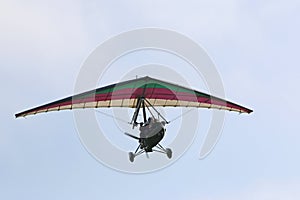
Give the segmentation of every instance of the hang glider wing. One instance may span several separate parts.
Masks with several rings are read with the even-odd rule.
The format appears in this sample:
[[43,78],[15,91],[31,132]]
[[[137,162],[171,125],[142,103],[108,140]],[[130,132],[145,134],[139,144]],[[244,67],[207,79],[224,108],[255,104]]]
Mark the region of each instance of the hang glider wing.
[[18,118],[45,112],[64,110],[90,108],[113,107],[122,107],[135,108],[137,105],[138,98],[144,98],[154,106],[173,107],[186,107],[207,108],[211,108],[223,110],[234,111],[242,113],[251,113],[252,110],[234,103],[212,96],[208,94],[170,83],[149,77],[145,77],[137,79],[122,82],[103,87],[76,95],[72,96],[56,101],[21,112],[15,115]]

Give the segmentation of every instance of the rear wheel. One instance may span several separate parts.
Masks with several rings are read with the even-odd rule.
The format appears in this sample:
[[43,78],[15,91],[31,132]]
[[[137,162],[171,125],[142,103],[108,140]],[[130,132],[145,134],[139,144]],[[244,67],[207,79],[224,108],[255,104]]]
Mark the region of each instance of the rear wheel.
[[134,152],[129,152],[129,158],[130,162],[134,162],[134,158],[136,156],[132,153]]
[[171,159],[172,157],[172,150],[170,148],[166,148],[166,153],[168,158]]

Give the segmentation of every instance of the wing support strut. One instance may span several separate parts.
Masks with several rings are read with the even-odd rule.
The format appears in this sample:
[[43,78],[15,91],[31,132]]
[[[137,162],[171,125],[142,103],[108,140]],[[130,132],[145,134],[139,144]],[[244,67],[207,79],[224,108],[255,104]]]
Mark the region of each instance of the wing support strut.
[[167,121],[165,117],[162,115],[161,114],[147,99],[143,97],[139,97],[137,101],[136,108],[131,121],[130,124],[134,125],[133,126],[132,128],[136,127],[139,123],[137,122],[137,118],[141,108],[142,108],[143,116],[143,120],[145,124],[147,121],[146,106],[149,111],[150,111],[149,108],[150,106],[158,115],[158,117],[161,117],[168,125],[170,122],[171,121]]
[[136,120],[137,120],[138,114],[143,101],[142,98],[138,98],[138,99],[135,111],[130,124],[133,124],[133,129],[138,124]]
[[150,102],[146,99],[143,100],[147,102],[146,103],[150,105],[151,107],[158,115],[160,117],[167,123],[165,124],[169,124],[170,122],[171,121],[167,121],[163,115],[161,115],[161,114]]

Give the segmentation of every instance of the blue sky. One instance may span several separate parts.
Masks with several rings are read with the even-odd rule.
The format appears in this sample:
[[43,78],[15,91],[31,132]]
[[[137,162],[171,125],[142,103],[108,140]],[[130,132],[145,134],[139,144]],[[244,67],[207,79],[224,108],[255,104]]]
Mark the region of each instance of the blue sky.
[[[0,199],[119,199],[151,199],[153,194],[165,199],[207,199],[217,200],[238,199],[300,199],[300,176],[299,167],[300,139],[298,123],[300,108],[296,103],[300,96],[298,88],[300,71],[299,70],[300,20],[299,12],[300,5],[299,1],[212,1],[175,2],[171,1],[111,1],[107,2],[95,1],[0,1],[0,65],[2,98],[1,102],[0,149]],[[198,159],[202,136],[200,131],[194,143],[184,156],[170,166],[154,173],[135,175],[117,172],[98,163],[83,147],[77,134],[72,112],[67,111],[34,116],[27,119],[15,119],[14,114],[19,111],[72,94],[81,65],[91,51],[104,41],[121,32],[144,27],[156,27],[174,30],[186,35],[204,47],[213,59],[221,75],[227,98],[255,109],[252,115],[240,115],[233,113],[226,113],[226,119],[221,137],[213,152],[203,160]],[[208,111],[202,110],[203,117],[209,115]],[[202,84],[192,86],[201,89]]]

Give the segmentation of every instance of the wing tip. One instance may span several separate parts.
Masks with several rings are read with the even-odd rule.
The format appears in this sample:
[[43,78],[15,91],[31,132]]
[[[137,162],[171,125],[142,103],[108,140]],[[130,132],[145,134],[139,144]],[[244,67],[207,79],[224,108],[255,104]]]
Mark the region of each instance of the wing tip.
[[15,113],[15,118],[18,118],[22,116],[22,113],[17,113],[16,115]]
[[247,109],[247,113],[250,114],[254,111],[253,110],[248,108]]
[[246,108],[246,109],[240,111],[240,113],[245,113],[250,114],[254,111],[251,109]]

